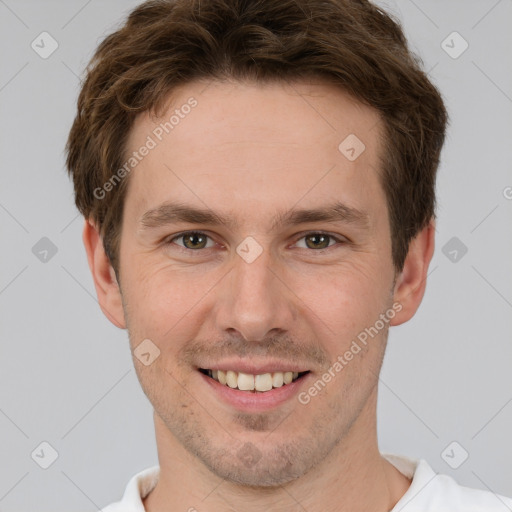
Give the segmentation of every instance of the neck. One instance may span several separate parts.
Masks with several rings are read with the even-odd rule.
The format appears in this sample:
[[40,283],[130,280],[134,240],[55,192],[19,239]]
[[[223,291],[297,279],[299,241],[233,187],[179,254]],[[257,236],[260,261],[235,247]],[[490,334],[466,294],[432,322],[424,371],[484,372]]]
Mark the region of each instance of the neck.
[[[186,451],[167,428],[160,418],[155,414],[155,426],[160,466],[159,483],[144,501],[146,512],[169,512],[176,510],[219,512],[242,510],[249,512],[268,510],[279,512],[297,512],[306,510],[312,512],[389,512],[404,494],[412,482],[380,455],[377,444],[375,408],[370,406],[359,417],[346,437],[342,439],[326,459],[301,477],[282,486],[261,488],[246,487],[224,480],[211,472],[196,458]],[[367,405],[376,406],[376,396],[371,399]]]

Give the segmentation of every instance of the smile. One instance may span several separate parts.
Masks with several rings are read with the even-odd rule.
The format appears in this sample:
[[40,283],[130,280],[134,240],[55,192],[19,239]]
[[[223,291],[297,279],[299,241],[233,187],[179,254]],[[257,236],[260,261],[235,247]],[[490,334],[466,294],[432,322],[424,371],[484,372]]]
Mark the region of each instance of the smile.
[[256,374],[251,374],[227,370],[220,370],[200,369],[201,372],[221,384],[233,389],[237,389],[241,391],[254,392],[267,392],[273,389],[288,385],[297,380],[309,372],[309,371],[302,372],[280,371],[270,373]]

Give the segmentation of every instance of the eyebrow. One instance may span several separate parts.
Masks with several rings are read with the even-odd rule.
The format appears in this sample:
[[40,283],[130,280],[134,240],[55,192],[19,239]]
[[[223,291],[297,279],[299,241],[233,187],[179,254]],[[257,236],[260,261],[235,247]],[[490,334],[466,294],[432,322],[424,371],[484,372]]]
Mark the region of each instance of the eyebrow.
[[[140,223],[143,229],[153,229],[175,223],[207,224],[217,226],[223,225],[232,230],[239,227],[239,222],[233,218],[215,212],[206,208],[199,208],[182,203],[170,202],[165,202],[160,205],[145,212],[140,219]],[[346,205],[339,201],[323,207],[311,209],[294,209],[278,212],[274,218],[270,229],[274,231],[282,227],[317,222],[340,222],[353,225],[362,229],[368,229],[370,225],[370,220],[367,212]]]

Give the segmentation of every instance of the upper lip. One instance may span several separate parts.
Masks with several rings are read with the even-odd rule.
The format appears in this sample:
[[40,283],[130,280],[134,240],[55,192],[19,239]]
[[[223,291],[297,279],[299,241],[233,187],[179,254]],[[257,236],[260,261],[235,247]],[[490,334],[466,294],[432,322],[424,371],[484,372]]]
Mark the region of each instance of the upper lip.
[[230,370],[240,373],[243,373],[257,375],[268,373],[281,372],[302,372],[309,371],[306,365],[296,364],[284,361],[264,361],[258,362],[257,360],[245,361],[238,359],[226,360],[219,362],[213,362],[198,366],[198,369],[215,370],[221,370],[225,371]]

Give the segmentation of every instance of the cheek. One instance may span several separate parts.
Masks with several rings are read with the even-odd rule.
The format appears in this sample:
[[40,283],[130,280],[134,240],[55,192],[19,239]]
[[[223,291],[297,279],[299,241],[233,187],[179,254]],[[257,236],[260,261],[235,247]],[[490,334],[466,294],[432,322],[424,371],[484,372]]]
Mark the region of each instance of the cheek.
[[130,330],[152,339],[159,340],[173,339],[173,333],[180,333],[179,338],[187,338],[187,331],[192,332],[197,323],[193,319],[201,309],[201,304],[214,289],[215,285],[219,280],[217,273],[199,273],[192,266],[186,267],[172,267],[166,262],[162,262],[160,258],[153,258],[145,254],[141,254],[132,257],[126,264],[125,282],[123,287],[123,291],[130,321]]
[[376,276],[376,269],[370,265],[347,263],[349,262],[309,275],[303,275],[299,278],[295,277],[293,286],[296,291],[297,296],[301,298],[307,307],[305,311],[308,317],[313,318],[323,330],[329,338],[340,336],[343,340],[345,335],[354,333],[373,322],[386,305],[386,288],[381,273],[380,277]]

